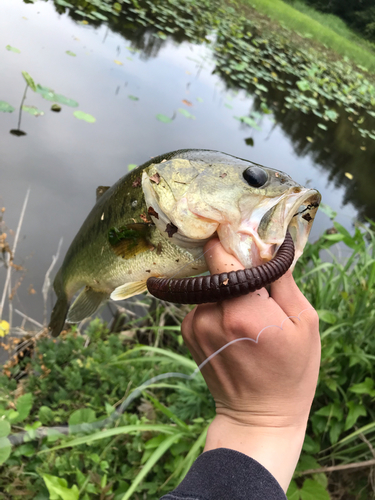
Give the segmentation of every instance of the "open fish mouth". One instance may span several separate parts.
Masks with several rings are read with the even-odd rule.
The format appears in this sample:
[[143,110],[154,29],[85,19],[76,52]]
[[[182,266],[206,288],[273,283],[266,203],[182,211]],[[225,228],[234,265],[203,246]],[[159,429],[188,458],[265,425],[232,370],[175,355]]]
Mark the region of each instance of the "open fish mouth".
[[[232,245],[229,251],[237,257],[246,269],[205,276],[201,276],[178,279],[150,277],[147,281],[147,288],[151,294],[163,300],[180,303],[195,304],[220,301],[241,296],[260,289],[275,281],[284,275],[288,269],[293,268],[303,250],[310,232],[313,221],[322,197],[318,191],[297,188],[294,192],[278,198],[272,207],[263,206],[263,210],[257,209],[259,213],[252,214],[251,222],[244,220],[239,229],[243,231],[235,233],[228,224],[219,225],[218,232],[223,246]],[[250,261],[250,266],[246,266],[246,260]],[[258,222],[255,216],[259,217]]]
[[301,256],[311,230],[312,224],[319,206],[321,199],[320,193],[314,189],[307,189],[298,187],[276,198],[266,200],[250,212],[245,211],[238,228],[228,224],[221,224],[217,231],[221,242],[226,251],[232,254],[246,267],[251,268],[272,260],[285,239],[288,230],[291,235],[295,246],[295,255],[291,268],[293,269],[297,260]]

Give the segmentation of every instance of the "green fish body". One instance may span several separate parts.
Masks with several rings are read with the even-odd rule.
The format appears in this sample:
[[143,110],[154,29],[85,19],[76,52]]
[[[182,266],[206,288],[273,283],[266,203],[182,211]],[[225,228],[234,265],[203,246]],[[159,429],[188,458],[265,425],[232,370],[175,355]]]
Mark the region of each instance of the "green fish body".
[[[203,254],[203,245],[214,236],[218,236],[226,250],[235,255],[245,266],[250,267],[271,259],[284,239],[287,228],[291,233],[297,247],[297,257],[301,254],[311,228],[311,224],[320,201],[320,194],[315,190],[303,188],[284,173],[223,153],[207,150],[180,150],[153,158],[130,172],[109,188],[97,188],[97,201],[75,237],[55,278],[54,285],[57,301],[52,313],[49,327],[54,337],[59,334],[66,321],[76,323],[91,315],[110,297],[116,301],[146,291],[146,282],[149,277],[183,277],[201,274],[207,270]],[[74,294],[82,290],[72,305]]]

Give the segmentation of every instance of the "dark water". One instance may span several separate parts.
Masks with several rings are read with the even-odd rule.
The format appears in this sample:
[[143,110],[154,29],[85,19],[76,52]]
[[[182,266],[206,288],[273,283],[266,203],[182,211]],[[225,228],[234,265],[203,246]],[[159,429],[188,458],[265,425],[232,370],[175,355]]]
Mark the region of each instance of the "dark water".
[[[30,187],[30,195],[15,261],[27,270],[13,301],[15,307],[39,321],[43,318],[41,286],[60,238],[64,237],[59,264],[70,243],[95,201],[95,190],[98,185],[110,185],[127,172],[128,164],[139,164],[156,155],[182,148],[205,148],[224,151],[286,172],[302,184],[317,188],[323,194],[323,201],[339,213],[337,220],[348,228],[359,215],[375,218],[374,180],[375,142],[354,137],[349,121],[341,120],[324,134],[316,133],[316,117],[295,111],[266,114],[257,122],[261,130],[256,130],[234,119],[258,108],[257,97],[240,90],[229,90],[226,81],[215,70],[215,62],[209,48],[185,42],[179,44],[171,39],[162,40],[143,33],[140,41],[133,31],[128,39],[103,25],[96,27],[79,24],[65,14],[59,15],[51,2],[24,3],[20,0],[2,0],[0,4],[0,98],[16,108],[14,113],[0,113],[0,206],[6,207],[5,217],[8,227],[15,229],[26,192]],[[35,117],[23,112],[21,126],[26,135],[19,137],[10,134],[9,130],[17,128],[18,110],[25,87],[21,71],[27,71],[35,81],[79,102],[79,108],[63,107],[60,113],[50,111],[51,103],[29,89],[25,103],[44,111],[44,116]],[[312,240],[332,224],[326,215],[319,213],[311,234]],[[76,109],[94,115],[96,123],[87,123],[72,116]],[[171,123],[162,123],[155,118],[158,113],[173,118]],[[0,294],[6,277],[3,266],[0,270]],[[185,117],[178,108],[188,110],[196,119]],[[268,99],[275,103],[282,96],[270,93]],[[20,53],[4,50],[7,45],[18,48]],[[345,172],[353,173],[354,180],[347,179]],[[314,135],[314,143],[305,138]],[[74,52],[75,57],[67,55],[66,51]],[[183,100],[191,102],[192,106],[184,105]],[[136,45],[143,48],[137,51],[132,50]],[[37,292],[29,294],[30,286]]]

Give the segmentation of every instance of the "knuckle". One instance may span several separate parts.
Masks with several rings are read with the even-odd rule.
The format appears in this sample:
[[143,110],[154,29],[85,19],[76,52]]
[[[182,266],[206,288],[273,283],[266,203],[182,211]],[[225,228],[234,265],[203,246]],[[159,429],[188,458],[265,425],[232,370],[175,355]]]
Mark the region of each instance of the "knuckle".
[[222,312],[221,325],[223,330],[228,338],[236,337],[246,329],[246,325],[248,325],[248,321],[245,316],[238,314],[238,311],[230,307],[225,307],[224,305]]
[[317,329],[319,329],[319,316],[317,312],[314,308],[312,308],[307,311],[306,310],[305,320],[308,325],[312,328]]

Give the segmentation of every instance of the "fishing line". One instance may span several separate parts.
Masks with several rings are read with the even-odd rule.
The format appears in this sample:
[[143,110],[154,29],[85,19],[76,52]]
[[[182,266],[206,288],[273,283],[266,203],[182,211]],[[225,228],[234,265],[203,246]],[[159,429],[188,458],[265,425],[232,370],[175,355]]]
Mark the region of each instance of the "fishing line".
[[[261,334],[266,330],[270,328],[276,328],[282,331],[284,330],[283,326],[286,320],[293,318],[302,321],[300,317],[305,311],[314,310],[313,306],[302,310],[296,317],[295,315],[287,316],[280,325],[267,325],[259,331],[255,339],[247,337],[244,337],[232,340],[217,350],[209,356],[189,375],[179,372],[169,372],[152,377],[135,389],[110,416],[102,420],[91,423],[87,423],[70,426],[50,427],[45,427],[40,431],[37,429],[34,431],[35,435],[34,439],[39,439],[48,435],[48,430],[71,435],[98,429],[102,429],[111,425],[123,414],[133,401],[139,397],[145,389],[154,384],[167,379],[174,378],[178,378],[190,381],[194,379],[211,360],[230,346],[238,342],[245,341],[249,341],[258,344]],[[27,431],[7,436],[13,446],[24,442],[24,437],[28,435],[28,441],[33,440]],[[4,444],[0,449],[7,445]]]

